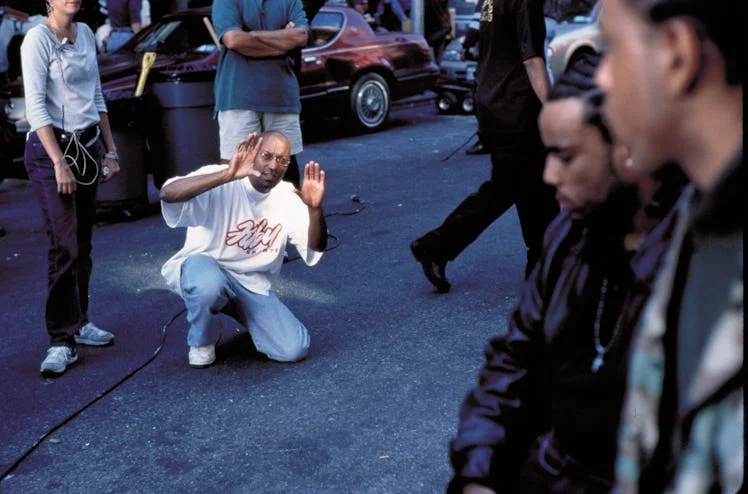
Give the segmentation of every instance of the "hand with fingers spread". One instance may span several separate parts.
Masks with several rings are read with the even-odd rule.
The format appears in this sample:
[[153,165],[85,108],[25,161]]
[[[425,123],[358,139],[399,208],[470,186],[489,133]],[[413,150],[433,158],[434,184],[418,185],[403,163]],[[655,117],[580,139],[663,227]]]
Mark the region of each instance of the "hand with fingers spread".
[[320,209],[324,198],[325,186],[325,172],[321,169],[319,164],[311,160],[305,165],[303,182],[300,191],[296,191],[304,203],[311,209]]
[[209,190],[235,180],[251,177],[260,177],[262,173],[254,168],[255,160],[262,142],[262,138],[258,138],[256,134],[252,133],[239,143],[233,156],[226,169],[211,173],[185,177],[176,180],[162,186],[160,193],[161,200],[168,203],[173,202],[185,202]]
[[325,188],[325,173],[317,162],[311,161],[305,165],[304,174],[301,190],[295,190],[303,202],[309,208],[310,221],[308,235],[308,246],[312,249],[318,252],[322,252],[326,249],[328,236],[326,223],[322,209],[322,203],[324,198]]
[[261,144],[263,139],[255,133],[251,133],[244,140],[240,141],[226,171],[228,180],[236,180],[251,176],[261,176],[260,172],[254,168],[254,163]]

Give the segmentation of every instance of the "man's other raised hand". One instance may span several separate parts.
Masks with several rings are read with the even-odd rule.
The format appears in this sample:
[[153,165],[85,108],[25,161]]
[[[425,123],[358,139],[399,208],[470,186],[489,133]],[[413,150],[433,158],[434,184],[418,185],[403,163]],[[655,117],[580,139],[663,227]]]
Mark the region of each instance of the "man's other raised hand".
[[312,209],[317,209],[321,208],[324,197],[325,189],[325,173],[317,162],[311,161],[305,165],[303,181],[301,186],[301,190],[296,190],[296,192],[307,206]]

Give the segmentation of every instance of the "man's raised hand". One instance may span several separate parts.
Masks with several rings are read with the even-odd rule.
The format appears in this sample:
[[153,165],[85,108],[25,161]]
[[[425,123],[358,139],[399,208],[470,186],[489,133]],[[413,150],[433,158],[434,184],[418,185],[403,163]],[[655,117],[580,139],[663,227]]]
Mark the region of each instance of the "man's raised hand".
[[244,178],[250,176],[261,176],[260,172],[254,169],[254,162],[262,142],[262,137],[257,137],[257,133],[251,133],[238,144],[226,171],[230,181]]
[[324,197],[325,187],[325,172],[321,169],[319,164],[311,160],[305,165],[303,182],[300,190],[296,191],[304,203],[311,209],[317,209],[321,208]]

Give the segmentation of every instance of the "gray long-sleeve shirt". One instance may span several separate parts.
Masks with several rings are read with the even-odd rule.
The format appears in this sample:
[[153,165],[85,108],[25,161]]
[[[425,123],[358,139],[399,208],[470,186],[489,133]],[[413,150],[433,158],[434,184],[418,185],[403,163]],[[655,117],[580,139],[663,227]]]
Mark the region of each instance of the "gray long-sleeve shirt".
[[99,112],[107,111],[101,87],[96,54],[96,45],[93,33],[88,26],[82,23],[77,23],[77,34],[75,43],[61,43],[46,25],[42,24],[30,29],[21,46],[21,56],[27,118],[32,131],[48,125],[70,131],[87,128],[100,122]]

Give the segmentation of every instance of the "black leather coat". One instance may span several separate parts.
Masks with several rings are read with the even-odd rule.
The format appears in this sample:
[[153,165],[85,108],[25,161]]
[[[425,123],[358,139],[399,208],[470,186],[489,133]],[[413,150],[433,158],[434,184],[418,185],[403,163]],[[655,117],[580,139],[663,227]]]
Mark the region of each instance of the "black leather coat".
[[[568,435],[596,420],[603,431],[589,447],[566,440],[567,446],[589,454],[592,470],[607,478],[612,477],[618,422],[625,384],[628,344],[658,268],[666,252],[674,221],[674,210],[650,233],[633,256],[623,250],[623,234],[630,229],[625,219],[633,217],[630,211],[618,210],[613,205],[581,221],[574,221],[568,213],[561,213],[546,230],[543,255],[523,287],[518,307],[511,316],[507,334],[491,340],[485,350],[486,363],[480,373],[478,385],[469,393],[462,407],[458,434],[450,443],[450,456],[455,475],[447,491],[460,492],[466,483],[476,483],[490,487],[499,492],[511,492],[526,461],[528,449],[539,436],[554,430],[559,423]],[[608,302],[608,327],[621,316],[619,338],[605,358],[605,385],[601,387],[598,375],[588,371],[595,353],[591,335],[603,277],[619,288],[620,299]],[[587,379],[596,379],[597,393],[585,397],[584,409],[576,410],[577,402],[562,394],[578,376],[577,391],[585,389]]]

